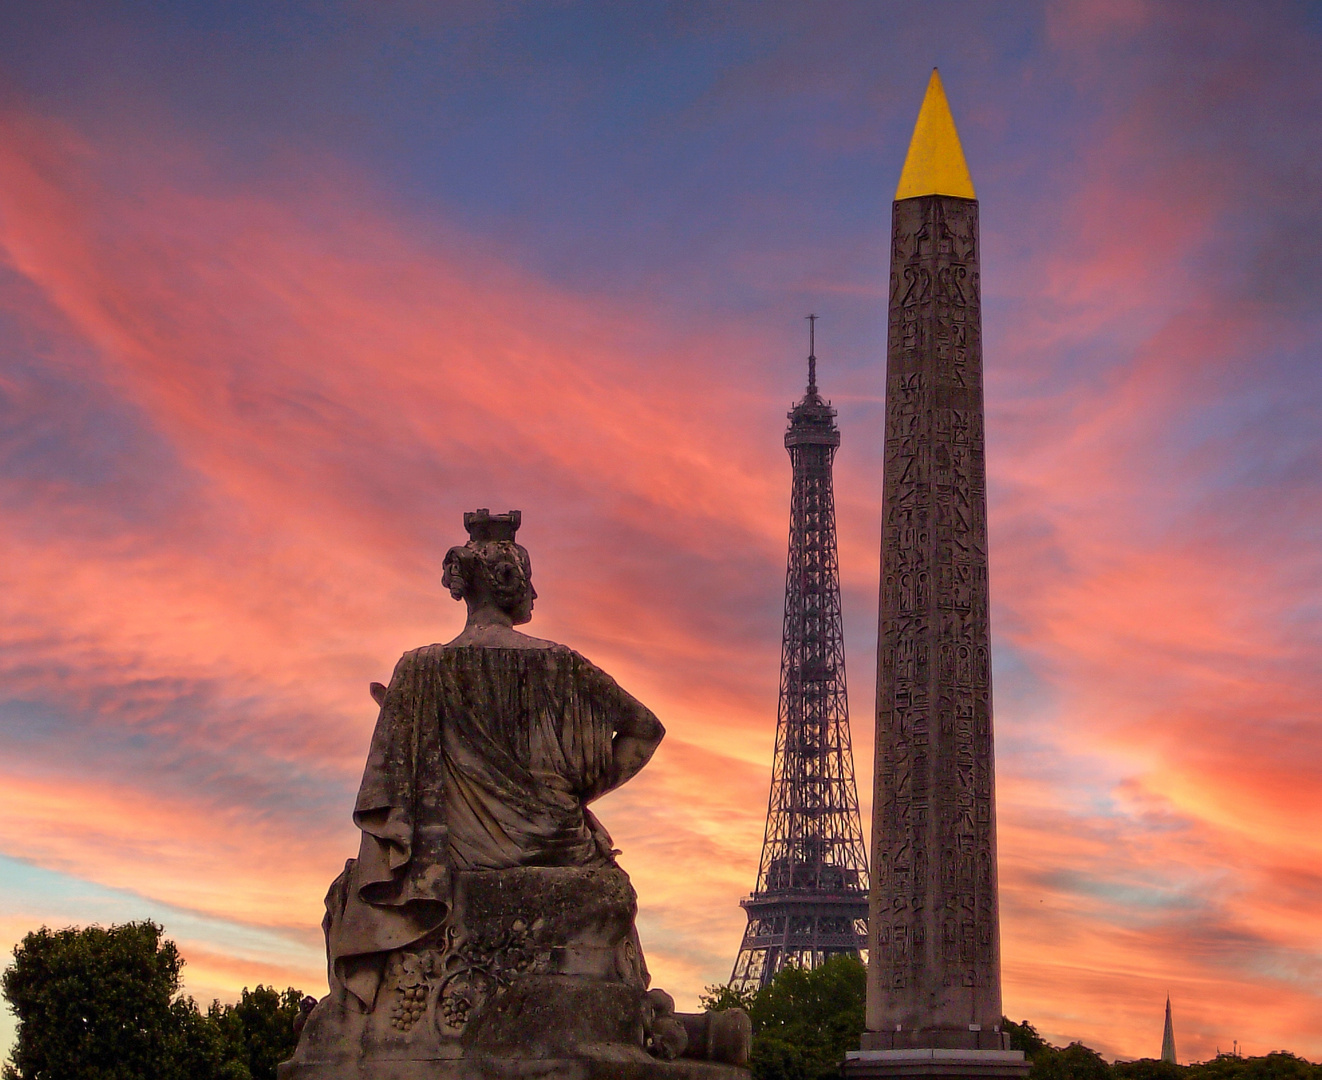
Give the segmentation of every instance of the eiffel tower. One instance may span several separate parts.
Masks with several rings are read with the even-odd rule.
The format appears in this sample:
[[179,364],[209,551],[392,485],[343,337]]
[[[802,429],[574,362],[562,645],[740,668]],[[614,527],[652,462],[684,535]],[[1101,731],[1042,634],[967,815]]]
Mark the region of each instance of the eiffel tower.
[[777,733],[766,828],[756,889],[740,902],[749,919],[730,981],[740,991],[758,990],[786,965],[813,969],[834,954],[866,955],[868,904],[868,868],[861,828],[849,728],[832,475],[833,459],[841,441],[834,409],[820,397],[816,383],[815,316],[811,316],[807,393],[791,410],[785,444],[791,459],[793,476]]

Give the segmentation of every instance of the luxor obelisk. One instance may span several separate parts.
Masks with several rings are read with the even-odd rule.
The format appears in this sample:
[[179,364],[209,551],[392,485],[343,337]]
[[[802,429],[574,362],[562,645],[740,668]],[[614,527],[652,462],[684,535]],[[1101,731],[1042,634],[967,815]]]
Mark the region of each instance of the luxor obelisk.
[[933,70],[893,203],[887,369],[867,1031],[845,1065],[849,1077],[1022,1077],[1028,1069],[1021,1052],[1010,1050],[1002,1030],[991,694],[987,532],[980,303],[978,203],[939,75]]

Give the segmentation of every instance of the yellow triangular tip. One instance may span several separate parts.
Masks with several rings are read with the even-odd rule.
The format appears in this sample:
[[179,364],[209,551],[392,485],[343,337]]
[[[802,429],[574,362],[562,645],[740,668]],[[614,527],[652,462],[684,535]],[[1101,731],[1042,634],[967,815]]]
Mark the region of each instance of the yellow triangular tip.
[[938,71],[934,67],[918,117],[895,195],[896,201],[926,195],[945,195],[971,199],[977,198]]

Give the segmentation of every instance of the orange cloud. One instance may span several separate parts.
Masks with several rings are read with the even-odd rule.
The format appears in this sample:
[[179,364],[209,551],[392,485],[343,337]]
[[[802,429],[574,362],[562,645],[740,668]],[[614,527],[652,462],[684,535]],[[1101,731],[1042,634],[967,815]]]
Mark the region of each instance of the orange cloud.
[[[365,689],[405,648],[454,634],[460,614],[435,579],[464,507],[522,503],[546,612],[537,625],[586,649],[665,716],[672,737],[648,775],[606,809],[644,898],[644,933],[657,980],[688,996],[725,974],[742,915],[732,901],[754,876],[774,702],[775,654],[743,630],[715,639],[683,603],[717,574],[781,573],[780,479],[730,432],[731,393],[707,359],[729,341],[667,341],[635,311],[602,312],[471,252],[442,257],[392,223],[318,195],[331,229],[310,230],[296,210],[257,199],[160,191],[126,203],[96,184],[101,170],[125,166],[47,123],[9,114],[0,167],[6,213],[0,233],[10,263],[42,295],[62,370],[98,385],[171,447],[182,494],[147,520],[103,538],[96,492],[80,503],[52,497],[5,524],[4,629],[21,663],[19,697],[57,708],[88,751],[47,761],[40,779],[15,773],[6,789],[5,851],[104,885],[131,889],[184,909],[271,926],[316,925],[325,885],[353,846],[347,816],[372,717]],[[597,519],[557,527],[559,502]],[[32,529],[54,511],[68,525],[54,536]],[[287,805],[293,791],[316,803]],[[637,572],[627,584],[613,563]]]
[[[0,849],[40,865],[192,911],[315,939],[322,890],[354,843],[347,815],[373,717],[366,691],[404,649],[457,632],[460,614],[436,580],[464,508],[521,506],[542,597],[534,630],[580,647],[659,712],[671,733],[650,769],[601,808],[641,893],[640,927],[656,981],[687,1000],[729,971],[760,846],[772,736],[788,477],[778,433],[784,402],[768,402],[756,364],[774,351],[764,332],[740,323],[674,328],[645,302],[586,296],[548,282],[460,230],[411,221],[330,162],[298,191],[226,184],[198,153],[184,172],[146,146],[133,159],[47,119],[10,109],[0,121],[0,304],[20,322],[30,368],[5,369],[3,390],[34,418],[61,392],[80,410],[51,419],[50,477],[0,472],[0,637],[11,727]],[[988,377],[1006,1005],[1057,1041],[1080,1037],[1110,1054],[1156,1053],[1164,992],[1173,992],[1182,1053],[1204,1057],[1238,1037],[1248,1049],[1322,1054],[1319,1017],[1318,737],[1316,477],[1258,480],[1237,469],[1240,457],[1273,435],[1272,365],[1311,334],[1279,306],[1228,285],[1211,258],[1245,182],[1163,131],[1159,94],[1140,95],[1099,122],[1055,202],[987,231]],[[839,473],[842,575],[851,597],[876,595],[877,402],[867,431],[847,432]],[[306,950],[231,952],[192,930],[184,945],[201,987],[310,978]],[[1156,9],[1053,8],[1052,37],[1064,54],[1135,31]],[[856,750],[866,811],[870,672],[853,666]],[[96,473],[113,428],[119,472]]]

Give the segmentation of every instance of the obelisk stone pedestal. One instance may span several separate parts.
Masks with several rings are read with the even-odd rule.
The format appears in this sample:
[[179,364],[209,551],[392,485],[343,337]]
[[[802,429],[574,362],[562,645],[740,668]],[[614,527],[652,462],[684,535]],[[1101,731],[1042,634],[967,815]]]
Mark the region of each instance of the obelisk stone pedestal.
[[849,1051],[846,1055],[845,1070],[847,1077],[863,1080],[920,1080],[927,1078],[948,1078],[952,1080],[1022,1080],[1029,1068],[1022,1051],[935,1049]]

